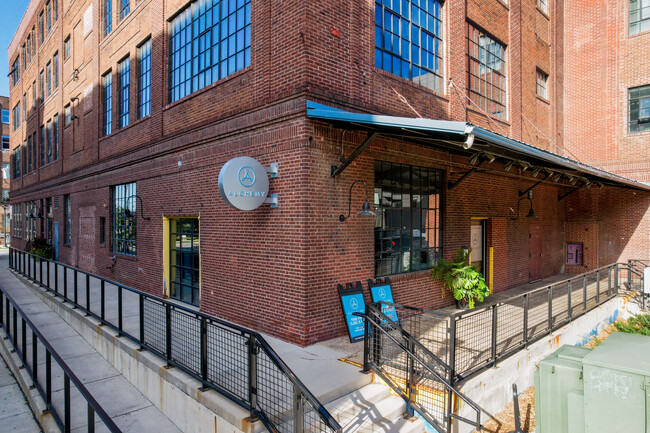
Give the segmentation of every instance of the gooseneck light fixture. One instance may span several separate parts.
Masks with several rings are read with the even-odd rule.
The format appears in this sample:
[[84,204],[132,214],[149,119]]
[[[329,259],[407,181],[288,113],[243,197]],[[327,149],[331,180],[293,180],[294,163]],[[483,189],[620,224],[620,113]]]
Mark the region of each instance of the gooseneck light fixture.
[[[143,211],[143,205],[142,198],[137,195],[133,195],[127,198],[126,197],[125,203],[128,203],[129,200],[136,198],[140,200],[141,217],[146,220],[148,221],[152,218],[150,217],[145,217]],[[136,215],[133,215],[131,211],[127,206],[124,210],[122,217],[129,218],[136,217],[137,215],[137,209],[136,211]]]
[[35,216],[33,211],[31,212],[27,215],[27,219],[39,219],[43,218],[42,214],[42,210],[40,207],[36,207],[33,209],[38,211],[36,215]]
[[510,219],[515,220],[519,220],[520,205],[523,199],[524,200],[528,200],[530,204],[530,208],[528,213],[525,218],[537,218],[537,217],[534,212],[533,208],[532,199],[532,191],[529,191],[528,194],[522,197],[518,200],[516,217]]
[[339,221],[343,222],[351,216],[351,196],[354,185],[358,183],[362,183],[365,188],[365,195],[366,199],[362,206],[362,210],[356,215],[361,216],[370,216],[374,217],[375,213],[371,211],[370,205],[368,199],[368,189],[366,184],[363,180],[359,179],[352,183],[349,190],[349,204],[348,213],[346,217],[343,213],[339,215]]

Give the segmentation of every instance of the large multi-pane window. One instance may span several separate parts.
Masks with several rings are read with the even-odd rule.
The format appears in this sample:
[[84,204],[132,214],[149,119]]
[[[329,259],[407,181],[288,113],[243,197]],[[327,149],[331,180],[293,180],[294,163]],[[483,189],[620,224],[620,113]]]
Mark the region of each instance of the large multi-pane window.
[[35,201],[25,202],[25,213],[27,216],[25,223],[25,234],[26,240],[31,241],[35,240],[36,230],[36,225],[37,219],[33,217],[29,217],[29,215],[36,216],[38,211]]
[[251,7],[250,0],[199,0],[194,2],[170,22],[169,57],[169,101],[172,102],[182,98],[214,82],[250,65],[251,27]]
[[39,34],[39,43],[42,44],[44,40],[45,33],[44,28],[44,16],[42,11],[41,11],[38,18]]
[[13,231],[13,236],[20,237],[22,236],[23,224],[23,203],[15,205],[12,205],[12,215],[13,223],[12,227]]
[[179,218],[170,220],[170,297],[185,302],[198,306],[200,301],[200,261],[199,222],[198,218]]
[[71,38],[69,34],[66,39],[64,41],[64,60],[68,59],[70,57],[71,53]]
[[13,178],[15,179],[21,177],[22,158],[21,157],[21,148],[20,146],[16,148],[15,148],[13,152],[14,152],[13,159]]
[[379,276],[411,272],[429,268],[438,262],[441,255],[441,202],[443,186],[443,172],[439,170],[387,162],[375,161],[375,186],[374,201],[376,217],[375,222],[375,274]]
[[32,135],[28,136],[27,145],[27,153],[26,157],[27,161],[27,171],[25,172],[29,173],[33,171],[32,150],[33,143],[32,140]]
[[103,13],[103,20],[102,18],[103,26],[103,35],[106,36],[112,31],[112,0],[103,0],[103,5],[102,9]]
[[646,31],[650,31],[650,0],[630,0],[629,5],[629,34],[634,34]]
[[112,251],[118,253],[131,256],[136,256],[137,211],[136,188],[136,183],[113,186],[112,229]]
[[58,159],[59,149],[59,115],[55,114],[53,118],[52,125],[53,129],[52,132],[53,138],[52,159],[56,161]]
[[138,48],[138,118],[142,118],[147,116],[150,114],[151,96],[151,41],[150,39]]
[[6,150],[10,149],[10,140],[9,136],[2,136],[2,150]]
[[45,6],[46,16],[46,28],[48,33],[50,32],[52,25],[52,12],[51,3],[48,1]]
[[8,109],[2,109],[1,114],[1,122],[4,124],[9,124],[10,122],[10,113]]
[[46,65],[46,94],[49,98],[52,92],[52,66],[50,61]]
[[52,60],[53,66],[53,87],[57,89],[59,82],[59,63],[58,52],[55,52],[53,56],[53,62]]
[[537,68],[536,77],[536,91],[537,95],[545,99],[548,99],[548,75],[541,70]]
[[108,135],[112,133],[112,72],[108,71],[102,78],[102,98],[103,114],[102,129],[103,135]]
[[633,133],[646,131],[650,131],[650,85],[629,89],[628,95],[629,105],[629,132]]
[[443,64],[442,21],[441,3],[437,0],[375,0],[375,66],[389,72],[438,91],[442,91]]
[[47,139],[47,146],[46,161],[48,164],[52,162],[52,122],[48,120],[47,125],[46,131]]
[[64,195],[64,244],[71,244],[71,206],[70,195]]
[[19,128],[21,123],[20,110],[20,100],[13,109],[12,112],[13,126],[13,130],[15,130]]
[[118,64],[118,90],[119,100],[118,104],[119,112],[119,128],[128,126],[129,122],[130,85],[130,58],[128,57]]
[[130,0],[119,0],[120,2],[120,19],[122,19],[126,17],[130,11]]
[[20,56],[17,56],[15,60],[12,65],[10,73],[12,80],[12,84],[15,86],[18,82],[20,79]]
[[44,70],[41,70],[40,73],[39,77],[40,91],[40,97],[41,101],[43,101],[45,97],[45,83]]
[[41,124],[40,129],[40,151],[41,167],[45,165],[45,153],[46,139],[45,126]]
[[506,115],[506,76],[505,47],[480,30],[468,23],[469,82],[468,87],[469,95],[474,104],[490,115],[505,119]]

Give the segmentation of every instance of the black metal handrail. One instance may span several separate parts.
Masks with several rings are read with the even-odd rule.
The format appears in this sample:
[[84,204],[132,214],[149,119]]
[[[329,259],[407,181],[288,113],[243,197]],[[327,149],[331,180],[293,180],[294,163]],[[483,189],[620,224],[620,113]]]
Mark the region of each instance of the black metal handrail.
[[[33,323],[11,297],[6,293],[4,288],[0,286],[0,323],[13,346],[32,382],[45,402],[46,408],[51,414],[57,425],[62,431],[67,433],[71,431],[71,405],[70,401],[71,383],[75,386],[87,403],[87,431],[91,433],[95,432],[95,413],[111,433],[121,433],[121,431],[70,368]],[[52,358],[56,362],[63,372],[64,380],[64,405],[62,418],[52,403]],[[38,350],[37,343],[41,342],[45,349],[45,385],[41,384],[38,374]],[[32,335],[31,344],[32,349],[31,366],[28,361],[27,346],[27,327],[31,330]],[[21,343],[18,342],[18,319],[19,315],[21,319]],[[11,317],[13,317],[13,328],[12,323]]]
[[[382,305],[393,305],[384,303],[367,304],[365,314],[354,313],[365,319],[366,331],[364,341],[364,368],[372,370],[386,382],[407,404],[407,413],[412,417],[414,409],[427,421],[440,431],[451,431],[451,418],[467,423],[480,431],[481,409],[469,398],[455,389],[448,379],[452,377],[451,367],[431,352],[397,323],[393,321],[382,312]],[[430,406],[425,408],[425,394],[436,394],[435,386],[442,387],[446,396],[441,413],[444,413],[444,419],[438,419]],[[452,395],[466,403],[476,414],[476,421],[458,415],[453,411]],[[387,356],[382,348],[386,344],[381,338],[388,338],[399,349]],[[432,387],[428,388],[422,384],[425,380],[432,381]],[[396,331],[404,341],[399,341],[390,331]],[[401,362],[395,360],[403,356],[407,358]],[[446,378],[435,369],[442,369]],[[404,382],[404,387],[398,383],[401,377]],[[389,369],[383,368],[388,365]]]
[[[308,428],[312,430],[341,432],[342,428],[333,417],[271,347],[262,335],[255,331],[194,310],[97,275],[86,272],[60,262],[44,258],[10,247],[9,264],[11,268],[93,317],[165,360],[168,365],[177,367],[201,382],[205,389],[213,389],[249,411],[253,419],[259,418],[269,431],[283,433],[301,433]],[[138,299],[139,336],[133,335],[124,328],[124,296],[135,295]],[[115,286],[117,293],[117,324],[106,318],[106,286]],[[100,312],[92,311],[91,296],[91,278],[100,282]],[[238,374],[233,375],[238,381],[225,379],[213,371],[217,366],[229,371],[237,370]],[[79,302],[78,274],[85,276],[85,306]],[[72,297],[68,296],[68,270],[72,271],[73,280]],[[195,345],[193,353],[188,353],[178,340]],[[59,290],[59,268],[63,269],[63,288]],[[174,321],[182,322],[183,328],[173,333]],[[230,344],[230,350],[217,351],[222,344]],[[54,288],[51,287],[51,265],[54,266]],[[43,263],[47,263],[45,276],[43,272]],[[188,329],[196,329],[182,334],[178,333]]]

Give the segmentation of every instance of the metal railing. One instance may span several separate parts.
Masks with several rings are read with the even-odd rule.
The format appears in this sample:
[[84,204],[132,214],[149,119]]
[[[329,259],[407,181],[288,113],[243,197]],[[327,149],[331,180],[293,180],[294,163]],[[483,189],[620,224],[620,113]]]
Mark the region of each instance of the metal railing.
[[[0,323],[29,376],[45,403],[46,409],[51,415],[62,432],[69,433],[72,428],[71,416],[73,407],[71,403],[71,385],[76,388],[76,392],[80,394],[87,403],[87,431],[91,433],[95,432],[95,414],[109,432],[116,433],[122,432],[92,395],[39,330],[7,293],[4,288],[0,286]],[[53,402],[53,392],[59,389],[53,383],[53,360],[62,372],[63,388],[63,401]],[[39,351],[44,353],[45,364],[39,364]],[[28,343],[28,336],[31,337]]]
[[56,261],[41,258],[14,248],[10,248],[9,262],[11,268],[93,317],[165,360],[168,365],[179,368],[202,383],[205,389],[213,389],[249,411],[253,419],[259,418],[268,430],[274,433],[300,433],[307,431],[341,432],[342,428],[325,408],[297,377],[260,334],[251,330],[205,314],[93,274],[88,273]]
[[[641,260],[635,259],[633,260],[628,260],[627,265],[627,274],[628,278],[626,286],[630,290],[637,290],[643,293],[644,287],[644,271],[646,267],[650,267],[650,260]],[[642,293],[641,297],[642,305],[642,309],[646,310],[646,295]]]
[[[377,303],[379,304],[367,304],[365,314],[356,313],[365,318],[366,331],[364,341],[364,368],[372,370],[379,376],[400,396],[405,400],[408,415],[413,416],[415,410],[438,431],[451,431],[453,419],[467,423],[480,431],[481,410],[476,404],[455,389],[451,383],[453,375],[452,369],[445,361],[425,347],[419,340],[399,324],[401,323],[413,330],[421,329],[421,317],[416,310],[394,304]],[[463,418],[455,413],[454,406],[461,400],[471,409],[476,419]],[[386,307],[400,309],[400,323],[392,321],[381,309]],[[408,312],[416,314],[407,316]]]

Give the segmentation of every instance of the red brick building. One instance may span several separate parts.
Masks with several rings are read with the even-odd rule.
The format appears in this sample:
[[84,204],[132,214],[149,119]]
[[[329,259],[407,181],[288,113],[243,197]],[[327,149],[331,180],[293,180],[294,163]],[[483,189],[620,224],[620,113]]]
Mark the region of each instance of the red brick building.
[[[572,104],[597,93],[568,84],[581,78],[574,65],[596,61],[592,52],[578,53],[578,44],[601,43],[590,38],[574,38],[573,20],[591,21],[560,2],[481,0],[454,2],[423,0],[301,2],[258,0],[129,0],[32,0],[9,49],[12,111],[24,113],[11,132],[12,167],[13,246],[23,248],[40,235],[53,245],[59,260],[146,291],[199,306],[201,310],[304,345],[345,333],[336,287],[340,283],[390,276],[396,302],[435,308],[451,303],[439,283],[430,279],[429,265],[474,242],[473,262],[481,265],[494,291],[564,272],[580,272],[630,257],[647,257],[650,244],[649,187],[575,161],[599,162],[574,129],[614,114],[578,114]],[[279,176],[270,179],[270,194],[277,194],[278,206],[242,211],[229,207],[219,193],[218,176],[225,162],[239,156],[251,156],[267,167],[277,163]],[[366,196],[358,180],[367,183],[376,218],[355,216]],[[567,243],[582,243],[583,262],[567,261]],[[650,84],[650,77],[635,76],[634,86]],[[347,213],[351,194],[352,217],[341,222],[338,215]],[[600,105],[593,101],[584,103],[593,111]],[[621,23],[627,9],[620,3]],[[333,166],[346,168],[333,176]],[[531,208],[538,218],[525,218]]]
[[2,182],[0,202],[0,245],[7,245],[8,236],[10,229],[9,203],[10,181],[10,134],[11,130],[10,125],[10,119],[9,98],[5,96],[0,96],[0,110],[2,116],[0,120],[0,128],[2,156],[1,160],[2,164]]

